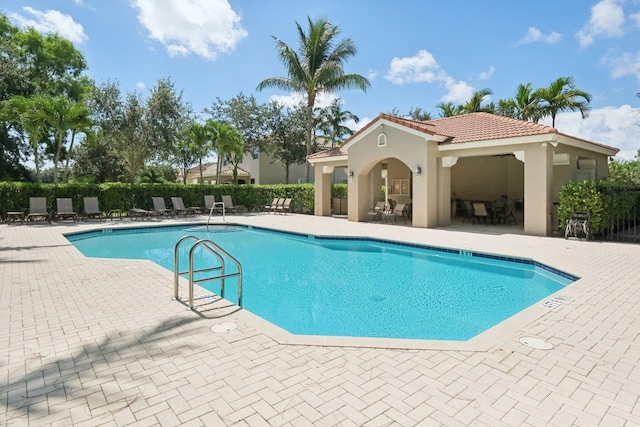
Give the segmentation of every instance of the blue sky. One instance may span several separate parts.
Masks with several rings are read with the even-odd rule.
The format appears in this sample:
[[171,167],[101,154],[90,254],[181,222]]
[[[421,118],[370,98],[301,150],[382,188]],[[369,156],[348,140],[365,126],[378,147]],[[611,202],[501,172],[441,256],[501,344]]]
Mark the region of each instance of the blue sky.
[[[197,112],[210,105],[216,98],[229,99],[242,92],[266,103],[272,97],[291,104],[296,96],[274,90],[255,92],[256,85],[266,77],[284,76],[284,69],[276,57],[273,35],[297,47],[296,21],[305,26],[307,18],[325,17],[342,29],[341,37],[351,37],[358,45],[358,53],[346,66],[346,71],[369,77],[372,87],[365,93],[352,89],[336,94],[345,101],[343,107],[361,118],[356,130],[381,113],[395,110],[406,115],[413,106],[437,114],[436,104],[442,101],[465,102],[474,90],[492,88],[494,101],[514,95],[517,84],[531,82],[535,88],[547,85],[559,76],[573,76],[579,88],[593,94],[591,117],[583,121],[578,113],[563,113],[555,120],[558,131],[620,148],[619,159],[633,159],[640,146],[640,100],[634,95],[640,91],[640,0],[592,0],[480,1],[456,0],[438,1],[416,0],[377,1],[313,0],[109,0],[4,0],[2,9],[16,26],[32,26],[42,32],[56,32],[72,41],[85,56],[89,66],[88,75],[98,82],[117,81],[124,92],[138,91],[145,96],[160,78],[170,78]],[[329,94],[320,100],[327,105],[333,95]]]

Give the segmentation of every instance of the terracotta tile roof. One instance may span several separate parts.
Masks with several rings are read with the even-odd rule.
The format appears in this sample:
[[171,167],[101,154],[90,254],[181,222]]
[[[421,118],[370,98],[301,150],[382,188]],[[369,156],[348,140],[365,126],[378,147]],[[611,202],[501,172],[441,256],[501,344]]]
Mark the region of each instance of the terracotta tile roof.
[[439,135],[448,136],[452,138],[444,144],[451,144],[478,141],[494,140],[518,137],[558,133],[556,129],[551,127],[531,122],[523,121],[488,113],[479,112],[427,121],[423,123],[433,126],[431,131]]
[[336,147],[332,148],[312,154],[307,157],[307,159],[316,159],[330,157],[342,156],[346,156],[347,154],[347,150],[342,148],[342,146],[338,147]]
[[609,149],[617,150],[616,148],[560,133],[555,128],[540,124],[510,118],[488,113],[479,112],[425,121],[417,121],[394,116],[382,113],[336,148],[316,153],[307,158],[316,159],[343,155],[347,155],[347,151],[341,148],[372,126],[376,126],[381,119],[391,122],[431,135],[436,135],[448,138],[445,142],[439,144],[456,144],[469,142],[498,140],[512,138],[550,134],[562,135],[591,144]]

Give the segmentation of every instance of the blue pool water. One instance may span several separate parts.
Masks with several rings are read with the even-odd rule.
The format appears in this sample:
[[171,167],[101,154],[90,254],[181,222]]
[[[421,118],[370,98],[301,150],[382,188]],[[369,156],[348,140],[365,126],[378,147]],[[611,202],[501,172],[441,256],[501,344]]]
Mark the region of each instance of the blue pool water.
[[[467,340],[541,300],[577,279],[532,261],[449,249],[427,248],[369,239],[342,239],[313,237],[238,226],[212,226],[208,232],[203,226],[114,229],[66,236],[87,257],[149,259],[173,272],[175,242],[187,234],[213,241],[241,262],[243,270],[243,308],[295,334],[450,340]],[[237,303],[237,279],[226,279],[224,298]],[[189,244],[184,243],[180,249],[181,270],[186,270]],[[220,281],[201,285],[215,294],[220,294]],[[211,263],[213,258],[204,251],[199,258]],[[172,294],[172,283],[167,283],[166,292]],[[227,271],[233,271],[233,263],[227,263]],[[187,289],[181,289],[181,295],[187,295]]]

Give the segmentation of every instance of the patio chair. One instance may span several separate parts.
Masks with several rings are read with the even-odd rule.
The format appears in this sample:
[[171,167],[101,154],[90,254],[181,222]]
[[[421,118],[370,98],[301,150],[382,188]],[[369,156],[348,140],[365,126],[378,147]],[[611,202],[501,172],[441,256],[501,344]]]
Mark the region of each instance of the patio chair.
[[496,223],[503,223],[506,225],[511,225],[512,223],[517,226],[517,223],[514,212],[515,212],[515,204],[511,204],[506,210],[497,213],[496,218]]
[[96,218],[101,220],[105,218],[105,212],[99,209],[99,204],[98,197],[84,197],[83,200],[84,210],[84,214],[86,218]]
[[224,205],[226,212],[234,213],[238,213],[242,211],[244,211],[244,207],[238,205],[238,206],[234,205],[232,199],[230,195],[222,195],[222,201]]
[[387,211],[383,212],[382,216],[385,220],[385,222],[388,222],[390,218],[394,218],[394,223],[397,223],[397,219],[400,217],[403,218],[405,225],[407,217],[406,212],[406,205],[402,203],[398,203],[392,211]]
[[279,205],[280,205],[284,202],[284,198],[274,198],[271,204],[270,205],[266,205],[263,207],[263,211],[266,212],[275,212]]
[[276,207],[276,212],[280,212],[284,213],[291,212],[291,205],[292,199],[290,198],[285,198],[282,204]]
[[571,213],[570,218],[566,220],[565,239],[572,237],[579,238],[583,236],[588,241],[592,236],[590,225],[590,219],[591,213],[587,211],[575,211]]
[[45,220],[51,223],[51,214],[47,210],[46,201],[46,197],[30,197],[29,202],[29,212],[26,217],[27,224],[34,221],[41,220]]
[[382,218],[382,215],[385,209],[385,202],[383,201],[378,201],[375,206],[369,209],[367,213],[370,220],[377,222],[380,222]]
[[484,202],[473,202],[472,204],[473,210],[473,214],[472,223],[475,224],[477,220],[479,224],[483,220],[483,222],[488,225],[489,216]]
[[166,206],[165,201],[163,197],[152,197],[154,209],[154,211],[158,212],[163,216],[173,216],[174,212],[172,209],[168,209]]
[[468,200],[464,200],[463,203],[464,206],[463,223],[468,220],[472,221],[474,216],[474,212],[473,207],[471,201]]
[[66,220],[70,219],[77,223],[77,213],[73,210],[72,203],[72,198],[57,198],[56,201],[57,208],[55,216],[57,224],[61,220]]
[[177,216],[178,215],[182,215],[186,216],[189,215],[194,216],[196,211],[192,208],[186,208],[183,201],[182,197],[171,197],[172,205],[173,208]]

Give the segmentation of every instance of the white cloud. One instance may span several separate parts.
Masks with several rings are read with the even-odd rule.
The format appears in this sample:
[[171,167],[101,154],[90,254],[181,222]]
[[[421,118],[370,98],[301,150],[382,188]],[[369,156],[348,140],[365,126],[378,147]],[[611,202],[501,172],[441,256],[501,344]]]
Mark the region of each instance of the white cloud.
[[[402,58],[394,57],[391,62],[389,71],[384,78],[395,84],[422,82],[430,83],[436,81],[444,85],[448,92],[440,99],[446,102],[466,102],[474,92],[473,87],[461,80],[457,80],[447,74],[441,67],[435,59],[432,54],[425,50],[420,50],[415,56]],[[487,73],[493,73],[493,66]]]
[[218,54],[232,51],[239,42],[247,36],[247,31],[243,29],[240,23],[241,18],[231,7],[227,0],[165,0],[161,2],[154,0],[130,0],[132,6],[138,10],[138,21],[149,31],[149,37],[165,46],[170,56],[185,56],[191,54],[199,55],[207,59],[214,60]]
[[410,57],[406,57],[402,58],[394,57],[391,62],[389,71],[384,78],[395,84],[399,84],[417,82],[431,82],[436,78],[436,74],[441,70],[440,66],[432,55],[427,50],[420,50],[417,55]]
[[623,35],[624,14],[623,10],[616,0],[602,0],[591,8],[591,16],[588,24],[582,27],[576,35],[576,37],[581,47],[585,47],[591,45],[597,36],[614,37]]
[[640,27],[640,11],[639,13],[633,14],[632,14],[628,17],[633,21],[634,21],[637,27]]
[[492,64],[487,71],[483,72],[480,73],[478,77],[481,80],[486,80],[490,78],[493,74],[495,72],[495,68]]
[[444,84],[448,91],[441,99],[441,100],[445,102],[464,103],[470,99],[474,92],[474,88],[465,82],[460,80],[456,80],[448,75],[443,77]]
[[[592,110],[590,116],[583,120],[579,112],[560,113],[556,118],[556,128],[563,133],[590,141],[615,147],[621,150],[615,158],[629,160],[634,158],[640,148],[640,110],[632,108],[629,104],[618,107],[609,106]],[[551,126],[551,120],[546,118],[542,123]]]
[[140,81],[138,82],[137,82],[135,86],[139,89],[144,89],[146,88],[146,84],[144,82]]
[[608,57],[603,58],[603,62],[608,64],[611,68],[611,74],[614,79],[628,75],[634,75],[640,82],[640,50],[634,54],[629,52],[624,52],[621,56],[611,59]]
[[9,14],[10,17],[23,27],[30,27],[41,33],[55,33],[67,39],[73,43],[81,44],[87,38],[83,26],[75,21],[71,16],[63,14],[56,10],[48,10],[44,12],[28,7],[23,7],[24,11],[33,16],[33,19],[17,14]]
[[527,33],[518,43],[518,45],[526,44],[536,42],[542,42],[548,44],[554,44],[560,41],[562,37],[561,34],[554,31],[546,35],[542,33],[542,31],[535,27],[529,27]]

